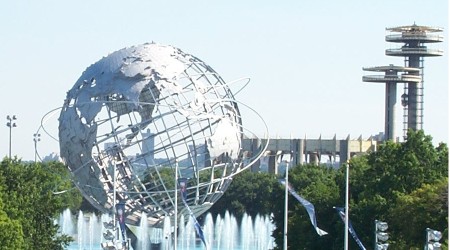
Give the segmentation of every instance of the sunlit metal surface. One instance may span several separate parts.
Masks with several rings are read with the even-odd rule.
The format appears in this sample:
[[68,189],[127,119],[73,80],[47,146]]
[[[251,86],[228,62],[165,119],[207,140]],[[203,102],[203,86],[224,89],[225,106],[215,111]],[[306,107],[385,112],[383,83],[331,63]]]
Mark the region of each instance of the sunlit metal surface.
[[[150,225],[160,226],[165,216],[174,215],[174,203],[175,169],[179,169],[178,176],[188,178],[188,203],[197,215],[206,211],[214,202],[218,200],[229,185],[232,177],[256,161],[268,146],[261,144],[259,153],[248,156],[242,150],[242,140],[245,134],[256,136],[243,127],[240,107],[227,83],[209,66],[197,58],[174,47],[151,43],[127,48],[114,52],[87,68],[67,95],[59,117],[59,136],[60,154],[72,173],[77,186],[91,203],[102,212],[110,212],[116,202],[121,201],[126,203],[127,223],[138,225],[142,211],[146,213]],[[117,190],[115,198],[113,190],[114,184]]]

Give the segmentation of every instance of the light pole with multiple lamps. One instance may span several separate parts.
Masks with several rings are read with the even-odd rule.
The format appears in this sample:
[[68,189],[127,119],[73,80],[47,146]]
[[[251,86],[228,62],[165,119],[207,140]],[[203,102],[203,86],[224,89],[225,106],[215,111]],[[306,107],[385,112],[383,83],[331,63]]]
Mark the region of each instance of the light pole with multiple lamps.
[[440,250],[441,248],[441,243],[439,243],[442,237],[442,232],[440,232],[440,231],[428,228],[426,228],[426,241],[424,249],[427,250]]
[[37,133],[33,134],[33,136],[35,138],[33,138],[35,150],[35,157],[34,161],[36,162],[37,160],[37,144],[40,140],[40,138],[41,134]]
[[380,220],[375,220],[375,242],[374,249],[377,250],[387,250],[389,246],[389,243],[387,243],[389,236],[387,232],[388,226],[387,222],[379,221]]
[[7,121],[6,126],[9,127],[9,157],[11,160],[11,154],[12,136],[12,129],[13,127],[17,127],[15,120],[17,120],[17,117],[15,115],[9,116],[11,115],[7,115]]

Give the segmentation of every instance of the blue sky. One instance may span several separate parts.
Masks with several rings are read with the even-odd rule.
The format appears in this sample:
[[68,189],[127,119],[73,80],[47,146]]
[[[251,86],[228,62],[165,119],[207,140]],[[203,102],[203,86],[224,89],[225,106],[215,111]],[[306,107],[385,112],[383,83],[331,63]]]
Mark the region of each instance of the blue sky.
[[[18,115],[17,126],[12,132],[12,154],[26,160],[34,159],[33,135],[37,130],[44,115],[50,110],[62,106],[66,93],[88,66],[112,52],[125,47],[152,41],[163,44],[170,44],[198,57],[210,65],[228,82],[245,76],[251,78],[250,84],[235,97],[256,110],[265,118],[271,136],[302,138],[331,138],[336,134],[337,138],[356,138],[361,135],[366,138],[384,130],[384,84],[362,83],[363,67],[378,66],[391,64],[403,65],[402,58],[384,56],[385,49],[399,46],[385,42],[386,28],[413,24],[443,27],[445,42],[430,47],[445,49],[444,57],[425,58],[425,81],[424,128],[426,133],[433,136],[435,142],[448,141],[448,2],[444,0],[425,1],[421,0],[311,1],[185,1],[84,1],[28,1],[20,0],[1,2],[0,15],[1,44],[0,51],[1,110],[0,115],[6,124],[6,115]],[[44,134],[39,143],[39,154],[45,155],[59,148]],[[0,132],[0,155],[8,155],[9,129],[4,125]],[[402,110],[398,107],[397,135],[401,135],[401,122]],[[258,127],[244,118],[244,125],[249,128]],[[55,118],[52,124],[50,128],[57,126]],[[400,85],[397,92],[402,92]]]

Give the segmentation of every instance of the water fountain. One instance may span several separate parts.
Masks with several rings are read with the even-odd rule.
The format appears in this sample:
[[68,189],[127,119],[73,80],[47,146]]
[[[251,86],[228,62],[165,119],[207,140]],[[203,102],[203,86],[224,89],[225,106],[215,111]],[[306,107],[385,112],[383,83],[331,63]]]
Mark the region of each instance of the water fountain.
[[60,227],[60,232],[61,234],[72,235],[75,233],[73,219],[72,220],[72,215],[70,209],[66,209],[62,214],[61,212],[58,223]]
[[[214,219],[210,213],[207,213],[202,225],[205,237],[209,245],[209,249],[214,250],[218,249],[225,250],[262,250],[273,249],[275,244],[271,234],[274,228],[269,216],[262,216],[258,215],[253,218],[245,213],[240,222],[230,213],[226,212],[224,216],[219,215]],[[111,221],[111,216],[103,214],[100,217],[94,214],[86,214],[81,211],[76,215],[72,215],[68,209],[61,214],[58,222],[60,226],[60,232],[72,236],[75,240],[67,250],[101,250],[101,242],[104,241],[103,234],[105,230],[102,223]],[[136,246],[136,250],[167,249],[171,249],[173,244],[173,230],[169,218],[166,219],[162,228],[158,228],[148,227],[145,212],[142,215],[142,223],[133,229],[138,239]],[[186,221],[184,215],[181,215],[179,221],[177,250],[205,249],[202,243],[196,236],[192,219]]]
[[71,236],[75,241],[70,245],[68,249],[73,250],[83,250],[87,249],[94,250],[101,249],[100,245],[102,240],[104,231],[103,222],[107,222],[111,220],[111,218],[109,215],[103,214],[99,218],[96,214],[92,213],[84,213],[80,210],[77,215],[73,215],[70,210],[71,209],[66,209],[60,216],[57,222],[60,226],[60,233],[65,234]]
[[[246,214],[244,214],[242,219],[239,224],[236,218],[227,211],[224,216],[218,215],[215,220],[211,214],[207,213],[202,226],[206,240],[209,245],[209,249],[214,250],[218,249],[227,250],[262,250],[273,249],[275,245],[274,240],[271,236],[274,226],[269,216],[262,216],[258,215],[254,218]],[[163,229],[153,228],[149,228],[145,225],[140,225],[137,230],[138,240],[138,246],[150,246],[146,241],[150,240],[155,245],[159,245],[157,249],[170,249],[173,239],[169,237],[171,228],[170,221],[166,219]],[[192,221],[190,218],[186,223],[180,223],[178,230],[178,242],[177,249],[184,250],[201,249],[205,249],[201,241],[196,236]],[[185,222],[185,217],[181,214],[179,222]],[[136,250],[152,249],[153,248],[139,248]],[[147,233],[148,237],[141,237]]]
[[140,230],[138,230],[137,235],[136,235],[139,240],[137,250],[144,249],[148,249],[150,248],[149,241],[149,232],[147,225],[146,226],[147,217],[146,213],[142,213],[141,217],[141,221],[139,226]]

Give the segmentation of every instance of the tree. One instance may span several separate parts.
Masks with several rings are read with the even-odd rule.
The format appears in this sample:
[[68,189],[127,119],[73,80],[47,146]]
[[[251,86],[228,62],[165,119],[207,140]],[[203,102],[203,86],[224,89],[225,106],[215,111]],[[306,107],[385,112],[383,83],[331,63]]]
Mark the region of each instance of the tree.
[[226,210],[235,215],[236,217],[241,218],[244,213],[254,217],[258,214],[263,215],[269,215],[273,209],[274,189],[278,188],[279,185],[275,176],[267,173],[253,173],[247,170],[237,175],[236,175],[227,190],[219,200],[211,207],[210,211],[214,216],[218,214],[224,215]]
[[[427,136],[421,131],[409,131],[407,141],[401,143],[385,142],[378,147],[377,151],[351,158],[349,163],[350,173],[350,204],[349,217],[361,241],[370,249],[374,241],[374,219],[389,222],[390,249],[422,249],[424,242],[425,227],[443,231],[445,240],[448,233],[446,227],[448,204],[447,176],[448,172],[448,149],[446,144],[440,144],[436,147],[433,146],[431,136]],[[290,196],[288,208],[289,212],[288,225],[288,245],[293,249],[342,249],[343,243],[344,225],[332,206],[344,206],[345,188],[345,164],[337,170],[324,165],[317,166],[310,164],[293,167],[289,173],[289,181],[296,192],[315,206],[318,226],[330,234],[319,237],[311,225],[308,214],[301,204]],[[279,249],[283,244],[284,212],[284,190],[277,180],[276,175],[246,172],[237,175],[223,196],[211,209],[212,213],[222,213],[227,210],[239,216],[246,212],[252,214],[272,214],[276,228],[273,234]],[[349,241],[351,249],[358,249],[351,237]],[[443,249],[447,249],[448,242],[444,242]]]
[[[396,238],[415,245],[417,247],[423,245],[423,233],[426,228],[408,228],[414,230],[417,235],[402,230],[409,225],[412,218],[408,220],[400,220],[393,218],[391,212],[396,211],[401,215],[401,210],[396,206],[401,206],[402,200],[407,198],[425,185],[434,185],[448,175],[448,148],[444,143],[435,148],[432,143],[432,136],[427,136],[421,131],[409,131],[406,142],[400,143],[394,143],[389,141],[379,146],[378,150],[365,155],[352,158],[350,162],[350,216],[353,224],[362,242],[370,245],[374,241],[373,234],[373,226],[366,225],[372,225],[375,219],[387,221],[389,223],[392,242],[390,249],[405,249],[404,245],[394,244]],[[414,214],[414,218],[420,217],[424,224],[431,226],[434,219],[429,213]],[[340,181],[341,190],[344,190],[344,182]],[[419,204],[410,204],[415,210]],[[428,188],[426,192],[432,192]],[[344,172],[343,168],[339,171]]]
[[[425,228],[436,225],[436,229],[443,230],[444,235],[448,234],[445,225],[448,210],[446,196],[449,191],[444,188],[449,180],[442,180],[448,173],[448,147],[444,144],[440,144],[437,148],[433,146],[431,137],[424,135],[423,131],[409,131],[407,141],[401,143],[387,142],[379,146],[378,150],[365,155],[353,157],[350,161],[350,205],[349,216],[355,230],[363,243],[370,248],[374,241],[374,219],[386,221],[390,224],[391,244],[390,249],[419,249],[423,246]],[[290,181],[294,189],[302,196],[315,205],[319,227],[330,234],[319,238],[310,225],[308,216],[300,204],[289,200],[288,245],[297,249],[342,249],[343,243],[344,225],[331,206],[344,206],[345,188],[345,167],[341,166],[337,171],[325,166],[315,166],[307,164],[302,166],[296,166],[290,172]],[[278,246],[283,246],[283,212],[284,204],[279,202],[282,198],[281,194],[275,194],[278,198],[274,200],[277,205],[274,211],[274,221],[277,228],[274,233],[275,240]],[[351,248],[357,248],[354,242],[351,238],[349,242]],[[431,208],[430,202],[440,204],[436,207]],[[444,250],[448,246],[444,243]]]
[[2,188],[0,185],[0,240],[1,244],[0,245],[0,249],[22,249],[24,242],[22,229],[19,221],[15,220],[11,220],[3,209],[3,204],[1,196],[2,192]]
[[[288,230],[288,247],[295,247],[295,249],[333,249],[334,239],[336,235],[333,224],[334,225],[337,219],[333,210],[333,205],[337,204],[339,200],[339,190],[335,180],[337,171],[325,165],[316,166],[312,164],[294,166],[289,173],[289,181],[296,192],[315,206],[316,215],[318,226],[330,234],[320,237],[312,226],[306,209],[293,197],[289,195]],[[273,212],[274,216],[273,220],[275,224],[276,228],[273,234],[276,243],[279,247],[283,246],[284,212],[284,187],[277,192],[274,202],[276,206]]]
[[443,232],[444,234],[448,234],[447,222],[448,200],[448,178],[445,177],[440,180],[432,184],[425,184],[409,194],[397,193],[397,197],[395,202],[396,206],[390,209],[388,219],[391,223],[391,227],[393,231],[392,237],[395,241],[396,249],[406,249],[423,245],[423,241],[425,232],[425,228],[429,227]]
[[[58,190],[69,189],[72,187],[67,170],[63,164],[54,162],[48,163],[23,163],[19,160],[15,159],[5,159],[0,163],[0,185],[1,196],[4,202],[3,210],[14,225],[11,229],[21,230],[23,237],[23,247],[20,249],[64,249],[69,243],[71,238],[66,235],[58,235],[58,225],[55,225],[54,221],[64,209],[71,205],[75,206],[76,200],[82,200],[78,192],[66,192],[55,196],[54,191]],[[20,232],[16,235],[20,236]]]

